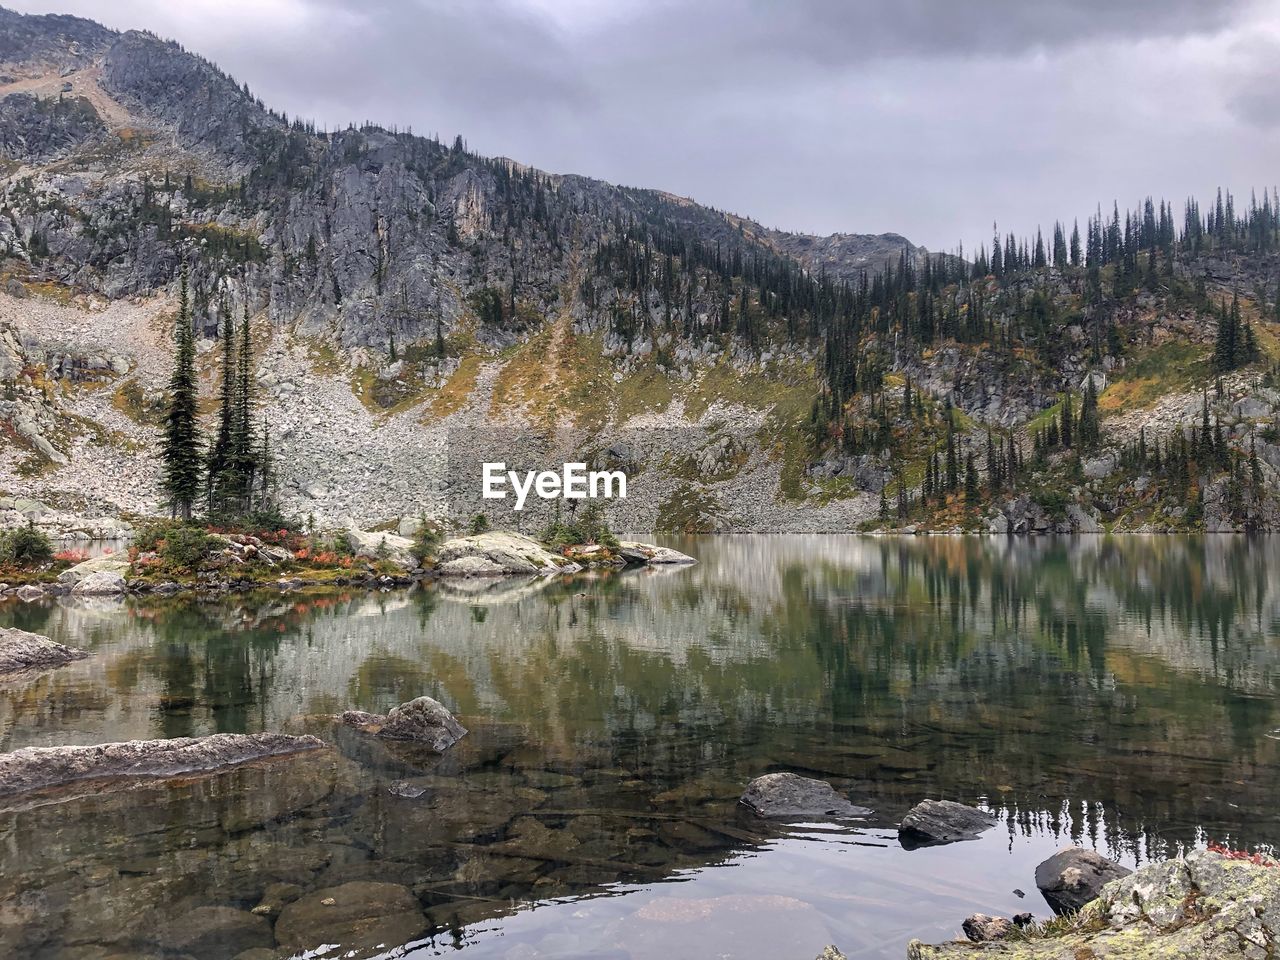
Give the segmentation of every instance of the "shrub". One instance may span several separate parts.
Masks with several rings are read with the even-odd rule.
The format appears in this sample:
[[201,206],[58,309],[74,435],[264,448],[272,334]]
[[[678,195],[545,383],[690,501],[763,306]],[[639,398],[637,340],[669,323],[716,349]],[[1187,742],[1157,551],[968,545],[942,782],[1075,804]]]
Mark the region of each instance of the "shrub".
[[139,527],[135,536],[134,545],[139,552],[153,552],[158,551],[160,544],[174,531],[184,526],[180,521],[157,519],[147,522]]
[[433,524],[428,522],[424,516],[413,539],[413,543],[410,548],[411,555],[420,563],[433,556],[441,540],[441,534],[438,528]]
[[41,531],[35,528],[32,522],[25,527],[17,528],[0,534],[0,563],[9,564],[19,567],[36,567],[50,562],[53,557],[53,549],[48,537]]
[[471,520],[469,527],[469,534],[474,535],[481,534],[489,530],[490,525],[487,516],[483,513],[476,513]]
[[213,551],[216,541],[201,528],[192,526],[179,526],[169,532],[167,536],[157,544],[157,551],[163,563],[170,568],[187,571],[195,570]]

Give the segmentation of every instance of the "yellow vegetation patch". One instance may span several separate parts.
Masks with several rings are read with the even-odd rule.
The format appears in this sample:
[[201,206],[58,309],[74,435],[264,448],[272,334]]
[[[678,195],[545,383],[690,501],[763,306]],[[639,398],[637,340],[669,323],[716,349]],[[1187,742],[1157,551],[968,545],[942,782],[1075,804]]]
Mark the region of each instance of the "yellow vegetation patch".
[[472,353],[462,358],[460,365],[436,393],[428,405],[429,412],[436,417],[443,418],[463,408],[474,391],[483,360],[480,355]]

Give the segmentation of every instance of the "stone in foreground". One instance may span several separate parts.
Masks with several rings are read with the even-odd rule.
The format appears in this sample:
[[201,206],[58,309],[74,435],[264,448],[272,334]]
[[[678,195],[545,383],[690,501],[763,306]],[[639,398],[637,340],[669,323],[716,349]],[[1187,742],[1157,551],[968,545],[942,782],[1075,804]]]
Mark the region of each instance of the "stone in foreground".
[[1130,870],[1088,849],[1079,847],[1066,847],[1038,865],[1035,874],[1036,883],[1052,909],[1059,914],[1076,911],[1097,897],[1106,883],[1130,875]]
[[581,567],[566,558],[548,550],[531,538],[508,531],[494,531],[476,535],[448,540],[440,548],[437,555],[437,572],[446,576],[546,575],[562,572],[576,572]]
[[688,564],[697,563],[696,559],[683,553],[670,548],[633,541],[620,541],[619,546],[619,554],[630,564],[662,565],[667,564]]
[[965,919],[962,923],[962,930],[969,941],[984,942],[1004,940],[1016,929],[1014,922],[1008,918],[991,916],[985,914],[977,913]]
[[914,939],[907,948],[907,960],[972,960],[989,957],[1018,960],[1167,960],[1178,957],[1199,960],[1268,960],[1280,954],[1280,868],[1225,858],[1214,852],[1195,851],[1184,858],[1147,865],[1125,877],[1107,883],[1098,898],[1085,906],[1073,920],[1055,926],[1056,932],[1045,936],[1029,930],[1022,940],[977,944],[960,941],[931,946]]
[[430,697],[422,696],[395,707],[386,716],[357,711],[347,711],[339,718],[344,724],[361,728],[384,739],[419,742],[428,744],[439,753],[443,753],[469,733],[442,704]]
[[925,800],[913,807],[904,818],[899,827],[899,839],[902,846],[907,849],[953,842],[977,839],[982,833],[996,825],[996,818],[982,810],[952,801],[938,800]]
[[13,628],[0,628],[0,679],[16,675],[55,669],[89,656],[87,652],[58,643],[44,636]]
[[218,734],[204,737],[122,742],[88,746],[26,747],[0,756],[0,797],[86,780],[117,778],[127,779],[168,777],[213,771],[257,759],[285,755],[322,748],[324,742],[314,736],[294,736],[272,733],[252,734]]
[[761,817],[774,818],[819,817],[845,817],[864,818],[870,816],[874,811],[853,804],[825,781],[802,777],[793,773],[785,772],[764,775],[751,781],[741,797],[741,802]]

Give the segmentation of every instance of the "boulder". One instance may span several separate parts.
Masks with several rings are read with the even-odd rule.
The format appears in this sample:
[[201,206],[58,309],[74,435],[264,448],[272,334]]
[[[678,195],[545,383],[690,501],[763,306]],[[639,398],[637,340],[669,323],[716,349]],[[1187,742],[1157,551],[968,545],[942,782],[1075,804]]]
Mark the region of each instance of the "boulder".
[[469,733],[442,704],[430,697],[422,696],[395,707],[386,716],[357,711],[346,711],[339,718],[344,724],[361,728],[384,739],[410,741],[428,744],[439,753],[443,753]]
[[1195,851],[1184,858],[1150,864],[1105,885],[1096,899],[1086,904],[1072,921],[1053,925],[1046,931],[1029,930],[1016,942],[973,943],[960,941],[930,946],[914,939],[907,947],[908,960],[978,960],[985,957],[1033,960],[1155,960],[1159,958],[1194,958],[1198,960],[1265,960],[1280,952],[1280,867],[1225,857],[1210,851]]
[[55,669],[77,660],[86,658],[90,655],[85,651],[58,643],[46,637],[14,628],[0,628],[0,679],[17,674]]
[[669,564],[691,564],[697,562],[695,558],[670,548],[633,541],[620,541],[619,546],[619,553],[630,564],[650,564],[654,565]]
[[27,747],[0,755],[0,797],[84,780],[116,778],[125,779],[170,777],[217,770],[252,760],[324,748],[324,742],[313,736],[294,736],[272,733],[252,734],[218,734],[205,737],[131,741],[88,746]]
[[913,807],[899,824],[899,839],[902,846],[907,849],[973,839],[995,826],[997,821],[995,817],[977,808],[947,800],[925,800]]
[[319,890],[284,906],[276,923],[275,935],[279,945],[290,950],[301,950],[327,944],[338,944],[346,951],[383,945],[389,948],[402,945],[423,935],[427,928],[427,923],[419,902],[410,889],[399,884],[368,881],[353,881],[334,887]]
[[443,576],[458,576],[542,575],[577,571],[581,567],[566,558],[550,551],[529,537],[509,531],[495,531],[466,537],[450,539],[441,546],[437,554],[437,569]]
[[207,906],[185,911],[159,926],[153,940],[168,952],[193,957],[197,960],[219,960],[252,949],[273,947],[274,940],[270,923],[266,918],[247,911],[227,906]]
[[962,929],[968,940],[975,942],[986,942],[1006,939],[1016,928],[1012,920],[1002,917],[995,917],[977,913],[965,919],[962,923]]
[[120,573],[101,570],[86,576],[74,585],[71,591],[72,595],[80,597],[109,596],[116,596],[124,593],[126,588],[124,578]]
[[1091,850],[1080,847],[1068,847],[1059,851],[1036,867],[1035,878],[1038,887],[1053,910],[1059,914],[1077,910],[1096,897],[1106,883],[1129,875],[1131,871]]
[[784,772],[763,775],[751,781],[742,795],[741,802],[759,816],[771,818],[822,817],[842,817],[863,818],[871,816],[873,811],[853,804],[825,781],[802,777],[794,773]]
[[369,559],[386,559],[405,567],[417,567],[417,562],[410,551],[413,545],[413,540],[395,533],[385,532],[368,532],[350,528],[345,533],[355,555]]
[[127,557],[123,555],[112,554],[86,560],[62,572],[58,578],[61,583],[74,586],[93,574],[101,572],[117,574],[122,577],[128,573],[131,565]]
[[21,600],[25,602],[31,602],[42,599],[46,596],[46,592],[44,588],[36,585],[29,584],[21,586],[17,589],[15,595]]

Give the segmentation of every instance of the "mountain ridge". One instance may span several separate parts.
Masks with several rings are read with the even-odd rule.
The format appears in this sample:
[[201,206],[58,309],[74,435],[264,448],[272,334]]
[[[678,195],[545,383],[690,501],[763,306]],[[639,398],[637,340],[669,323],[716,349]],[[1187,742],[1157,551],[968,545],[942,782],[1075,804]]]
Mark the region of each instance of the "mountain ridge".
[[[654,481],[648,493],[614,509],[621,526],[709,529],[851,529],[871,525],[956,529],[1046,522],[1052,527],[1270,523],[1280,447],[1262,428],[1280,336],[1273,328],[1279,200],[1236,212],[1229,194],[1205,214],[1189,202],[1180,232],[1170,204],[1089,220],[1085,237],[998,238],[969,262],[914,246],[900,234],[811,236],[780,231],[657,189],[620,186],[578,174],[555,174],[373,124],[326,132],[272,110],[213,63],[144,31],[112,31],[84,19],[0,14],[0,284],[0,315],[13,344],[0,416],[20,463],[0,464],[0,482],[72,499],[123,470],[135,472],[116,506],[142,512],[159,508],[158,484],[137,456],[153,442],[178,275],[187,270],[206,396],[218,383],[214,337],[247,314],[257,336],[261,415],[281,446],[283,501],[294,512],[373,519],[448,507],[459,486],[431,463],[451,441],[475,455],[478,432],[498,426],[518,433],[523,457],[626,450]],[[1125,445],[1147,428],[1189,457],[1174,433],[1194,435],[1211,386],[1222,435],[1196,484],[1154,487],[1182,501],[1154,503]],[[1046,429],[1094,383],[1102,384],[1084,450]],[[1256,436],[1261,477],[1246,509],[1234,491]],[[977,482],[983,494],[961,495],[960,476]],[[939,494],[937,457],[951,459]],[[1063,513],[1064,488],[1080,510]],[[1193,499],[1216,490],[1205,510]]]

